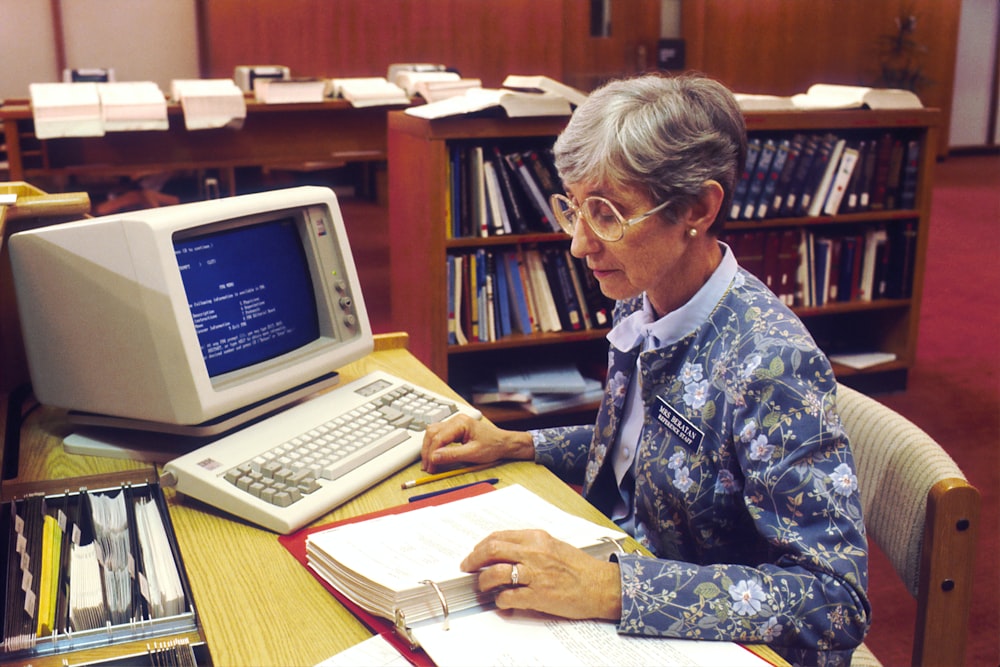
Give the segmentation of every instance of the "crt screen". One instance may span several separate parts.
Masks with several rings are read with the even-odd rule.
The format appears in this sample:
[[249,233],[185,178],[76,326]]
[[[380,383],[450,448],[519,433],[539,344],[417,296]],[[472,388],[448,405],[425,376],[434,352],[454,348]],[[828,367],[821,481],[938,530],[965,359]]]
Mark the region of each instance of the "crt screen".
[[174,250],[209,377],[250,366],[293,350],[318,338],[319,327],[312,282],[305,255],[294,220],[288,218],[175,241]]

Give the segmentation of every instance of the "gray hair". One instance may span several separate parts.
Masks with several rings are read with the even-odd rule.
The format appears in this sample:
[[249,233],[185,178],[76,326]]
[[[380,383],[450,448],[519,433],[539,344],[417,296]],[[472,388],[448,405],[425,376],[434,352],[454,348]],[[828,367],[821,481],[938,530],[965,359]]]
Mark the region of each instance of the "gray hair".
[[631,78],[612,81],[595,90],[575,111],[568,125],[554,145],[555,163],[561,178],[565,184],[600,184],[614,188],[634,188],[645,191],[653,203],[672,200],[665,217],[673,221],[698,198],[706,181],[715,179],[722,185],[725,195],[720,211],[710,230],[714,234],[721,232],[746,155],[746,130],[743,115],[732,93],[720,83],[704,76],[688,74],[672,77],[649,74]]

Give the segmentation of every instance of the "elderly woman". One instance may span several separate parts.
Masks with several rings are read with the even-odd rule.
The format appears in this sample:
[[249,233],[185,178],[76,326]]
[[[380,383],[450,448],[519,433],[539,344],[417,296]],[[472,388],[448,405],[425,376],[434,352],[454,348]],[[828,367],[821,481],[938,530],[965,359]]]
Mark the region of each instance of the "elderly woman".
[[732,193],[745,159],[746,136],[742,113],[728,89],[708,78],[647,76],[609,83],[588,96],[555,144],[555,159],[567,194],[552,197],[557,219],[572,238],[571,253],[584,260],[607,296],[616,300],[605,395],[595,425],[517,432],[462,418],[428,428],[422,452],[423,467],[430,472],[455,464],[525,458],[545,465],[569,483],[582,484],[585,497],[644,545],[654,556],[631,554],[601,562],[539,531],[510,531],[489,535],[461,564],[466,571],[478,571],[481,590],[496,589],[499,608],[530,609],[565,617],[614,620],[622,633],[768,644],[794,664],[845,665],[868,629],[867,550],[852,452],[835,408],[836,383],[828,361],[799,320],[759,280],[739,267],[730,249],[719,241]]

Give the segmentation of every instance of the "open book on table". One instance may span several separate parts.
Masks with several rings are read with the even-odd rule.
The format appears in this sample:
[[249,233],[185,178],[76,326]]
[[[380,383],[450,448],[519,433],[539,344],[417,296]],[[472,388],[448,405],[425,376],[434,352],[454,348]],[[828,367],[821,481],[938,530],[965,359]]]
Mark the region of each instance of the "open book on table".
[[870,87],[820,83],[811,85],[806,92],[788,96],[761,94],[736,93],[735,96],[743,111],[785,110],[857,109],[861,108],[876,109],[921,109],[923,105],[919,97],[911,91],[902,89]]

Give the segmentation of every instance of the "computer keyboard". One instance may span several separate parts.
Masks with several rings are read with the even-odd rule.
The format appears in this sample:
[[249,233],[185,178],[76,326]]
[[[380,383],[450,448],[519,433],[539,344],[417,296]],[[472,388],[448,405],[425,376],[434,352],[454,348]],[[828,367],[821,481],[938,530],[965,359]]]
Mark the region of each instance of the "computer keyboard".
[[173,483],[178,491],[278,533],[287,534],[307,524],[372,485],[418,459],[425,427],[461,411],[477,419],[482,415],[474,409],[382,371],[374,371],[356,380],[339,386],[199,448],[165,464],[163,484]]

